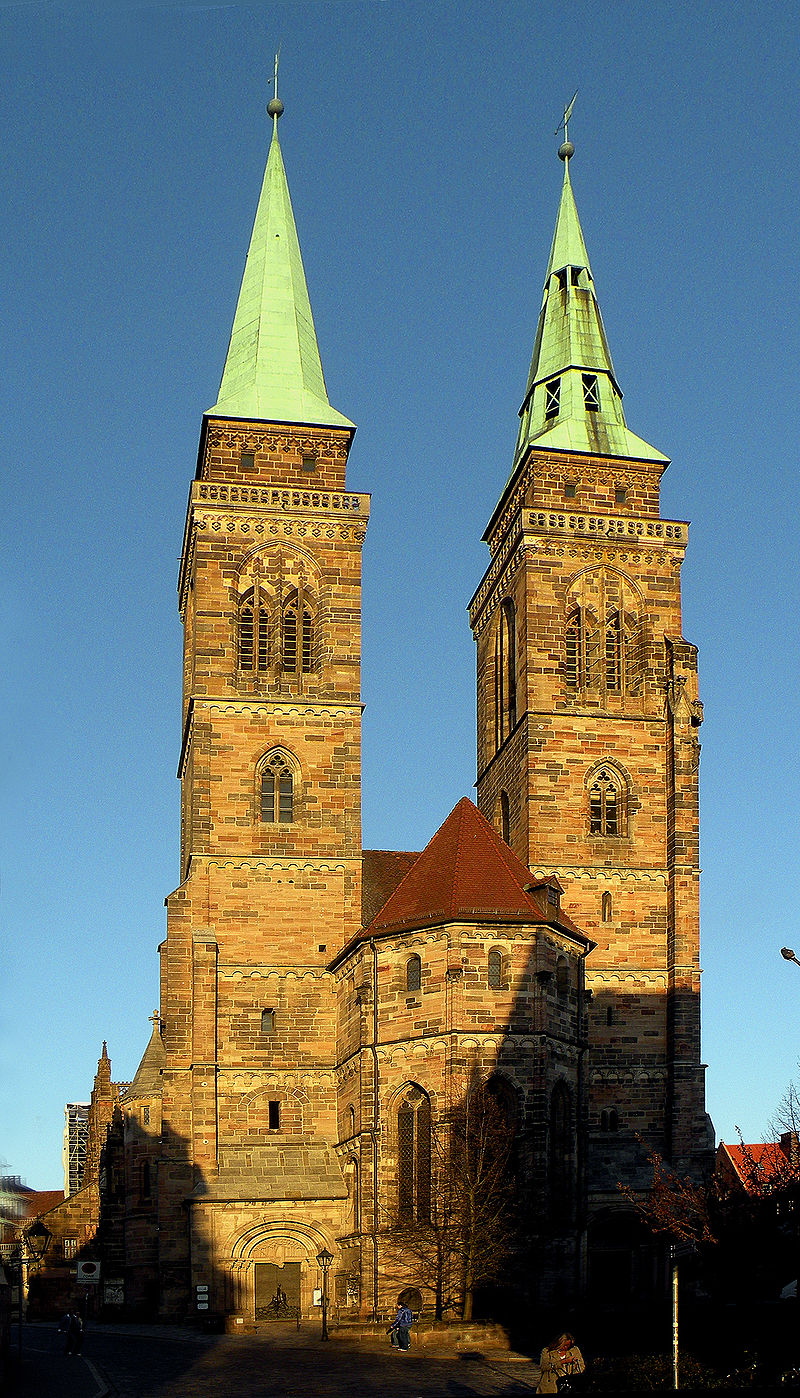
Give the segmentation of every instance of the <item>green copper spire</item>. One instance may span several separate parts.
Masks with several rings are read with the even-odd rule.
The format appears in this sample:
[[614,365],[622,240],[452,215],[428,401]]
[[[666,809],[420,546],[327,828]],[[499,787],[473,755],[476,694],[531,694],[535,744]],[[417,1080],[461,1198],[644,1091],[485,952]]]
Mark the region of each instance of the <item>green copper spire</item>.
[[564,181],[548,266],[526,393],[520,413],[521,423],[514,462],[531,446],[664,462],[668,459],[628,430],[622,407],[622,396],[614,372],[570,180],[569,162],[575,148],[567,138],[558,151],[564,163]]
[[276,94],[267,108],[273,120],[273,133],[217,402],[207,416],[353,428],[353,423],[329,405],[286,176],[276,127],[284,106]]

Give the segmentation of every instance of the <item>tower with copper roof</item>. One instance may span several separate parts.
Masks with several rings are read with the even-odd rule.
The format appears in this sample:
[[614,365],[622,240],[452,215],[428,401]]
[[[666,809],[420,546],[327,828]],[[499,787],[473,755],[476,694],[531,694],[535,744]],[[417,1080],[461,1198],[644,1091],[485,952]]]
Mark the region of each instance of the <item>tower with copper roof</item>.
[[213,1308],[255,1314],[271,1300],[278,1256],[292,1266],[282,1282],[292,1304],[308,1305],[317,1279],[316,1253],[333,1247],[347,1190],[332,1150],[336,1132],[334,1061],[335,1009],[327,962],[360,925],[360,559],[370,500],[349,490],[344,473],[355,426],[329,403],[278,134],[282,105],[276,94],[269,106],[272,137],[217,401],[203,416],[196,476],[191,488],[179,578],[179,602],[184,631],[183,735],[181,753],[181,882],[167,901],[169,930],[162,949],[163,1089],[164,1156],[159,1174],[161,1313],[184,1314],[189,1295],[205,1297]]
[[647,1148],[657,1149],[681,1171],[697,1171],[710,1157],[700,1046],[698,787],[700,705],[696,650],[681,634],[680,568],[689,535],[686,522],[661,518],[658,486],[668,459],[628,428],[571,184],[572,142],[561,145],[563,184],[510,476],[485,533],[492,559],[470,606],[477,647],[478,805],[534,874],[556,873],[571,917],[598,943],[586,966],[591,996],[589,1040],[589,1185],[596,1240],[594,1282],[629,1268],[604,1240],[607,1217],[619,1224],[618,1180],[638,1188],[648,1184]]

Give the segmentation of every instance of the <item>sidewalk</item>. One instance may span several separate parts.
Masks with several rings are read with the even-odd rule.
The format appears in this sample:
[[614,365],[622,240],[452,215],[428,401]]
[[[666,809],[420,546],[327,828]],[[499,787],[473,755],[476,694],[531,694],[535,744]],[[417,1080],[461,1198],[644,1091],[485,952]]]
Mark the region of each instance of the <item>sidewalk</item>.
[[90,1359],[83,1355],[69,1356],[64,1355],[64,1336],[58,1333],[57,1325],[36,1324],[24,1326],[22,1359],[19,1358],[17,1326],[12,1326],[12,1345],[6,1385],[2,1391],[12,1398],[104,1398],[108,1391],[107,1383]]

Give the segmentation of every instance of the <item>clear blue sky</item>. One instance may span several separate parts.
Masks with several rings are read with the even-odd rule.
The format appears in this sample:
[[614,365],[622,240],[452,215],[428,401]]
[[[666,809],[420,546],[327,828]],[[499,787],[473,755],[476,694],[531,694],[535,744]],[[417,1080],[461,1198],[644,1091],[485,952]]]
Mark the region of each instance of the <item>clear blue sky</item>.
[[800,1057],[800,970],[780,960],[780,945],[800,946],[798,922],[797,371],[800,360],[798,147],[800,9],[788,3],[536,3],[532,0],[365,0],[361,3],[0,3],[4,367],[0,380],[2,708],[2,1029],[0,1161],[36,1188],[60,1187],[63,1103],[86,1098],[104,1037],[117,1079],[133,1076],[157,1001],[157,945],[164,935],[163,899],[178,881],[179,628],[174,581],[202,414],[215,400],[266,153],[272,55],[281,43],[282,141],[331,401],[358,424],[349,484],[374,495],[364,571],[364,844],[419,849],[474,780],[474,654],[465,609],[487,561],[480,537],[508,473],[561,181],[554,127],[576,87],[571,175],[630,427],[673,459],[663,486],[663,514],[694,522],[684,574],[684,635],[701,647],[704,1023],[709,1105],[719,1136],[760,1140]]

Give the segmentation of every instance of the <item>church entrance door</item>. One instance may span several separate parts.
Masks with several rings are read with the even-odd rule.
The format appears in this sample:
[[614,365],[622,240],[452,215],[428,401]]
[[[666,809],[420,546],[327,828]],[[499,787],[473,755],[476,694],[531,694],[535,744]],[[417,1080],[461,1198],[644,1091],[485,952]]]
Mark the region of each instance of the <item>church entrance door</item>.
[[276,1264],[256,1262],[255,1267],[255,1321],[282,1320],[297,1320],[300,1314],[300,1263],[287,1263],[282,1266]]

